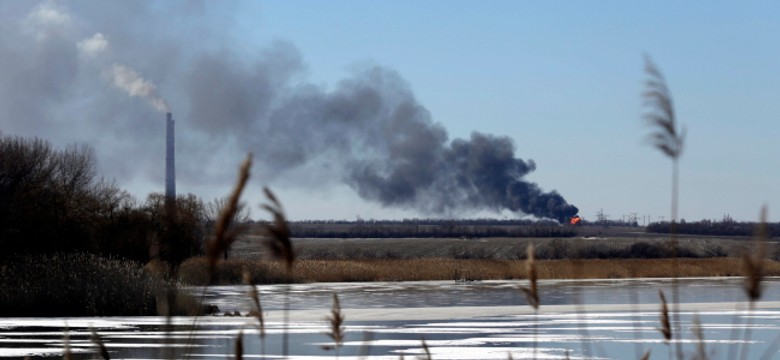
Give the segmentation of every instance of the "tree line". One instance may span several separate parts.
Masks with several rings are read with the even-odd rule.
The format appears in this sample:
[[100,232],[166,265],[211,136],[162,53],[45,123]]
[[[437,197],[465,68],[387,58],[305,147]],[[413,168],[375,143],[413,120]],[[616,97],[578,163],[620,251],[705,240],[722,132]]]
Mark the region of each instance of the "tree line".
[[[0,137],[0,243],[5,255],[24,253],[39,254],[67,252],[84,252],[145,262],[155,257],[175,265],[189,257],[201,254],[205,237],[221,209],[223,198],[206,203],[193,194],[179,195],[174,202],[159,193],[152,193],[143,201],[139,201],[126,191],[96,174],[94,150],[85,145],[73,145],[58,150],[42,139],[14,137]],[[239,214],[244,222],[249,219],[248,210],[244,210]]]
[[[724,236],[754,236],[759,224],[754,222],[738,222],[725,217],[723,221],[704,220],[692,222],[686,222],[684,219],[674,225],[676,233],[680,234],[697,235]],[[670,233],[672,228],[672,222],[657,222],[648,224],[646,228],[646,232],[653,233]],[[776,223],[769,223],[765,225],[768,237],[780,236],[780,224]]]
[[473,225],[456,220],[454,221],[443,221],[432,224],[428,223],[387,223],[383,224],[369,223],[330,224],[326,223],[304,223],[298,222],[291,224],[292,233],[297,237],[308,238],[476,238],[499,237],[572,237],[576,235],[576,231],[573,227],[560,225],[556,222],[549,222],[545,221],[531,224],[510,226],[506,225]]

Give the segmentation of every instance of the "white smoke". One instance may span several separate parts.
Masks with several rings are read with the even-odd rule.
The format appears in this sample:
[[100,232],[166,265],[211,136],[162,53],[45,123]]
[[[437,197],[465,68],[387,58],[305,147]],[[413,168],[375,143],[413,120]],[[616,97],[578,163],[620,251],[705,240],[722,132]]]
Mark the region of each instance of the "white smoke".
[[95,33],[92,37],[84,39],[78,42],[77,45],[79,52],[88,58],[92,59],[97,57],[104,53],[109,48],[109,43],[106,37],[101,33]]
[[[161,97],[157,93],[156,85],[150,81],[145,79],[135,70],[123,64],[114,63],[110,69],[106,69],[105,72],[116,87],[125,91],[129,95],[133,97],[141,97],[145,99],[159,112],[170,112],[169,104]],[[92,60],[101,57],[108,49],[110,44],[106,36],[99,32],[90,37],[83,39],[76,44],[80,54],[83,58]]]
[[157,110],[161,112],[170,112],[170,108],[166,101],[159,96],[156,91],[156,86],[150,81],[144,79],[134,70],[126,66],[119,64],[112,64],[111,74],[114,85],[125,91],[131,96],[136,97],[136,96],[145,98]]
[[25,25],[27,25],[27,30],[33,32],[36,37],[39,41],[45,39],[51,35],[56,34],[69,27],[73,21],[71,16],[66,9],[62,8],[50,1],[37,6],[25,17]]

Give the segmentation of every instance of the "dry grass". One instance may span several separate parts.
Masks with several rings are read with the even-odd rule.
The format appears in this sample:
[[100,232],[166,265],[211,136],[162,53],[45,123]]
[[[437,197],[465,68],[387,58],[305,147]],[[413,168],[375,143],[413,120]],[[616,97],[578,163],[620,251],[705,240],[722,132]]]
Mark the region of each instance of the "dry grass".
[[667,301],[665,296],[663,292],[659,290],[659,295],[661,303],[661,327],[658,329],[662,334],[664,338],[667,343],[672,339],[672,329],[670,323],[668,307]]
[[225,206],[220,213],[215,226],[215,234],[207,243],[206,250],[210,265],[210,269],[214,268],[222,255],[226,252],[237,238],[242,229],[238,228],[231,229],[235,215],[239,209],[239,200],[249,178],[252,159],[252,155],[249,153],[240,168],[237,182]]
[[333,303],[330,315],[324,319],[329,322],[330,326],[329,331],[325,334],[333,340],[333,345],[328,345],[322,347],[326,350],[334,349],[336,352],[336,356],[338,359],[338,352],[343,343],[345,336],[345,330],[343,325],[345,318],[341,310],[339,299],[337,294],[333,293]]
[[[525,260],[499,260],[424,258],[419,259],[371,260],[297,260],[293,267],[291,282],[332,282],[387,281],[457,280],[483,280],[528,279]],[[538,279],[586,279],[652,277],[669,277],[740,276],[741,259],[736,258],[713,258],[707,259],[613,259],[573,260],[535,260]],[[248,272],[252,283],[284,283],[286,278],[285,262],[238,259],[230,259],[219,264],[215,270],[215,284],[242,284],[244,268]],[[182,282],[197,285],[206,285],[208,281],[208,264],[205,258],[193,258],[182,264],[179,271]],[[765,276],[780,276],[780,262],[765,260],[763,266]],[[672,261],[679,261],[678,274],[673,270]]]

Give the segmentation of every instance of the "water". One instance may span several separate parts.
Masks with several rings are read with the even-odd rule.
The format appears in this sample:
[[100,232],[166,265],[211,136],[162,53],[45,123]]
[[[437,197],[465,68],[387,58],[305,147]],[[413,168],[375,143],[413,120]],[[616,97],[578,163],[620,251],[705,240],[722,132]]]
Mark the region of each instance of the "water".
[[[325,334],[329,324],[323,319],[329,314],[333,292],[338,294],[347,320],[345,341],[339,352],[341,360],[366,356],[378,359],[414,358],[423,355],[422,338],[434,359],[506,359],[510,353],[513,358],[557,358],[638,359],[649,349],[653,358],[667,358],[675,346],[666,343],[657,329],[660,325],[659,288],[672,301],[672,281],[667,279],[544,281],[539,284],[542,305],[536,313],[525,302],[517,288],[523,281],[356,283],[344,283],[259,286],[266,321],[262,342],[254,318],[214,316],[194,318],[123,317],[54,319],[18,318],[0,318],[0,357],[30,357],[62,356],[67,328],[68,344],[77,359],[94,358],[94,347],[89,338],[91,327],[100,335],[114,358],[151,359],[181,358],[206,359],[232,358],[235,340],[242,332],[246,358],[281,358],[283,333],[289,335],[291,358],[310,359],[334,358],[335,351],[321,349],[332,341]],[[780,343],[780,278],[768,279],[765,283],[764,295],[753,310],[747,308],[741,279],[728,278],[679,279],[679,317],[673,317],[673,327],[686,358],[690,358],[702,344],[710,358],[735,358],[745,348],[748,358],[775,358]],[[222,311],[248,313],[251,305],[244,286],[187,289],[219,306]],[[286,291],[289,295],[289,323],[283,322]],[[694,333],[697,317],[700,324],[701,340]]]

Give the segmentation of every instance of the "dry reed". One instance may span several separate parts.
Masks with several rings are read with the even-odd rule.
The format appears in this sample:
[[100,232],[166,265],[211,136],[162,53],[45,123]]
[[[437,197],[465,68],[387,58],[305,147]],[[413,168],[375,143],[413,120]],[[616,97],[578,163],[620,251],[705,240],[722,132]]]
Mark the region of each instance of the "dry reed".
[[672,329],[670,324],[670,320],[668,307],[666,298],[663,292],[659,290],[659,295],[661,302],[661,327],[657,329],[663,334],[664,340],[668,343],[672,339],[673,335]]
[[239,360],[243,359],[243,331],[244,330],[240,331],[235,341],[235,345],[234,356],[235,360]]
[[[649,78],[645,84],[646,91],[642,94],[644,101],[644,105],[648,109],[644,116],[645,121],[656,130],[649,135],[650,142],[655,147],[672,160],[672,184],[670,245],[675,259],[678,247],[677,236],[677,231],[679,180],[679,158],[682,154],[686,129],[678,129],[671,93],[662,74],[649,57],[645,55],[645,72]],[[676,280],[672,282],[672,296],[674,309],[673,316],[678,317],[679,292]],[[676,358],[683,358],[681,342],[676,342]],[[672,264],[674,270],[678,270],[678,264],[675,260]],[[680,275],[672,277],[675,279]]]
[[[264,192],[269,203],[260,206],[271,214],[274,220],[264,225],[264,231],[267,237],[266,244],[276,259],[283,260],[285,265],[284,282],[289,283],[292,278],[295,255],[291,240],[291,233],[281,203],[272,191],[268,188],[264,186]],[[283,348],[283,357],[287,358],[289,346],[287,326],[289,322],[289,287],[285,287],[284,294],[284,327],[282,344]]]
[[428,360],[432,360],[432,356],[430,352],[429,348],[424,338],[421,338],[421,345],[425,355],[426,356],[421,359]]
[[650,58],[646,55],[645,60],[645,72],[648,76],[648,80],[645,83],[646,90],[642,95],[644,99],[644,105],[648,110],[643,116],[649,125],[656,128],[656,131],[651,133],[649,138],[653,145],[663,153],[673,159],[678,159],[683,150],[685,135],[685,129],[679,129],[676,120],[672,97],[671,93],[662,74]]
[[70,347],[69,333],[69,329],[66,327],[64,331],[63,340],[64,347],[63,352],[63,360],[73,360],[73,356]]
[[103,360],[110,360],[110,357],[107,349],[103,341],[94,329],[90,329],[91,334],[90,338],[92,342],[96,345],[99,351],[100,355]]
[[264,190],[265,195],[269,202],[268,204],[262,204],[262,208],[269,212],[274,220],[264,225],[264,233],[268,236],[267,245],[275,258],[283,260],[290,270],[295,260],[295,255],[291,240],[291,233],[285,217],[282,205],[272,191],[266,187]]
[[766,254],[766,241],[768,237],[767,224],[767,209],[765,205],[761,210],[760,221],[757,229],[753,247],[751,252],[745,252],[742,258],[743,270],[745,278],[745,282],[744,289],[750,302],[758,301],[762,294],[762,288],[761,283],[763,279],[765,271],[764,267]]
[[262,307],[260,301],[257,287],[253,285],[250,273],[245,270],[243,274],[244,284],[250,287],[248,294],[252,302],[253,309],[249,311],[249,315],[255,318],[258,322],[257,327],[261,341],[264,340],[265,334],[265,325]]
[[330,327],[326,335],[333,340],[333,346],[327,345],[322,348],[328,350],[335,350],[337,359],[339,349],[343,344],[345,333],[344,327],[343,325],[345,317],[341,311],[340,303],[337,294],[333,293],[333,302],[331,312],[329,316],[327,316],[325,320],[329,322]]
[[239,209],[239,200],[245,186],[249,178],[252,159],[252,155],[248,154],[246,158],[240,167],[237,182],[225,206],[220,213],[217,221],[215,225],[215,234],[207,244],[207,257],[209,260],[209,269],[213,271],[222,254],[225,253],[236,239],[241,229],[230,229],[236,213]]
[[[762,281],[765,275],[765,270],[766,244],[768,237],[767,224],[767,207],[763,205],[760,215],[760,221],[756,231],[753,247],[751,252],[744,252],[742,259],[742,266],[745,278],[744,289],[748,297],[749,303],[749,312],[753,312],[755,308],[755,302],[761,298],[762,294]],[[746,321],[743,336],[743,343],[741,347],[741,359],[746,359],[748,354],[748,348],[747,344],[750,337],[751,329],[751,317],[749,316]]]
[[520,289],[524,294],[530,306],[537,310],[540,304],[540,300],[538,292],[537,281],[538,276],[536,266],[534,244],[529,244],[526,252],[527,256],[526,265],[526,271],[529,282],[529,287],[521,287]]
[[640,359],[643,360],[648,360],[650,359],[651,351],[648,349],[643,355]]
[[697,351],[692,358],[695,360],[707,360],[707,355],[706,348],[702,326],[699,318],[698,314],[695,314],[693,320],[693,326],[692,330],[697,341]]

